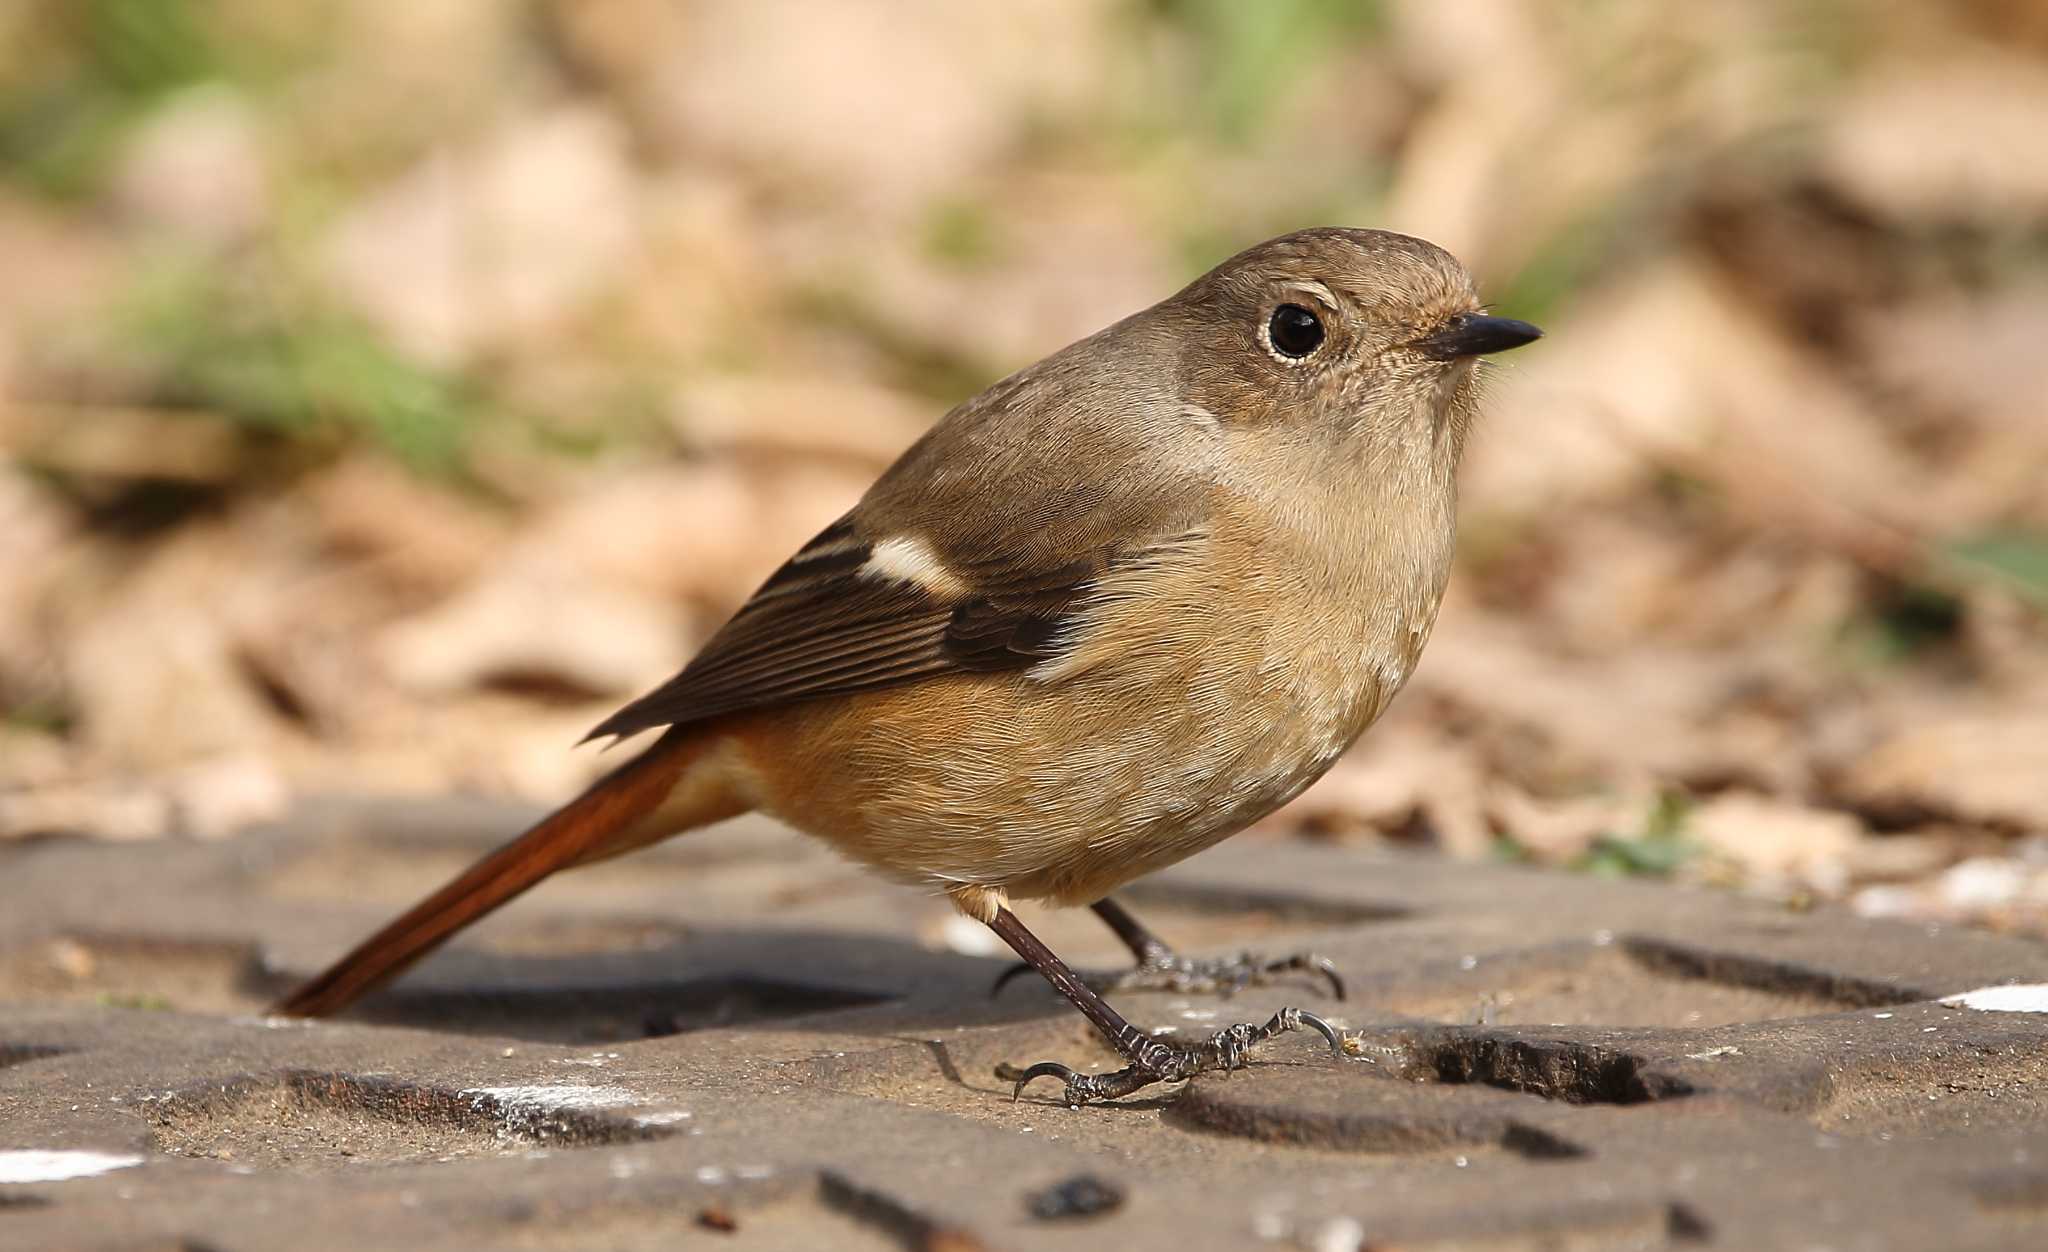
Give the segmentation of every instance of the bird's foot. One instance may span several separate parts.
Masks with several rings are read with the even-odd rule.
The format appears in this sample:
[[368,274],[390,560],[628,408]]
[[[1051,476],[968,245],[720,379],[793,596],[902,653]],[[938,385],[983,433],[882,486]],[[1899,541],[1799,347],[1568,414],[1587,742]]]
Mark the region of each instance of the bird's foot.
[[[1327,984],[1329,995],[1340,1001],[1346,999],[1346,984],[1332,960],[1315,952],[1299,952],[1271,959],[1247,950],[1228,957],[1186,958],[1162,946],[1145,952],[1132,967],[1119,971],[1079,973],[1078,978],[1098,994],[1126,990],[1163,990],[1189,994],[1213,994],[1227,999],[1247,987],[1268,984],[1285,975],[1299,973]],[[997,995],[1010,980],[1033,969],[1022,961],[1001,973],[990,991]]]
[[1139,1035],[1118,1049],[1130,1063],[1123,1069],[1103,1074],[1082,1073],[1058,1062],[1042,1062],[1023,1069],[1005,1063],[996,1068],[996,1077],[1015,1083],[1013,1099],[1018,1097],[1029,1083],[1041,1077],[1055,1077],[1064,1081],[1064,1103],[1073,1108],[1093,1101],[1119,1098],[1153,1084],[1183,1082],[1200,1073],[1245,1068],[1249,1049],[1280,1034],[1310,1028],[1321,1034],[1340,1058],[1348,1057],[1342,1036],[1331,1024],[1312,1014],[1290,1007],[1281,1010],[1261,1026],[1245,1023],[1230,1025],[1203,1042],[1186,1042]]

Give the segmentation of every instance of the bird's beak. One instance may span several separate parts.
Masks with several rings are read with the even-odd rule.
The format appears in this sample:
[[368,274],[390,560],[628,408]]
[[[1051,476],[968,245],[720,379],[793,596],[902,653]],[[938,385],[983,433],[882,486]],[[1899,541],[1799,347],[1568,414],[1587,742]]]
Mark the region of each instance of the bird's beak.
[[1407,344],[1430,358],[1445,361],[1497,352],[1525,345],[1541,337],[1543,332],[1534,325],[1518,320],[1478,314],[1461,314],[1451,317],[1438,331]]

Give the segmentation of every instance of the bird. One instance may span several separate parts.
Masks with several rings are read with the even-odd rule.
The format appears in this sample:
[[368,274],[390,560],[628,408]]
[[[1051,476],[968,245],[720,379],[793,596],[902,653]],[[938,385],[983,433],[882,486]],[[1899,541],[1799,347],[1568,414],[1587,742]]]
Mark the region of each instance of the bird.
[[1085,1074],[1055,1060],[997,1070],[1016,1087],[1052,1076],[1072,1106],[1246,1065],[1255,1044],[1308,1028],[1343,1048],[1330,1023],[1297,1007],[1184,1042],[1139,1030],[1024,926],[1010,905],[1020,899],[1094,908],[1140,959],[1116,985],[1241,983],[1287,968],[1335,972],[1308,955],[1263,965],[1183,960],[1111,898],[1116,889],[1239,832],[1302,792],[1369,728],[1412,674],[1437,616],[1454,557],[1458,463],[1479,411],[1482,357],[1539,339],[1535,325],[1489,313],[1464,265],[1437,244],[1386,230],[1320,226],[1265,240],[1227,259],[1174,294],[1003,379],[943,415],[845,513],[779,566],[673,678],[615,712],[588,737],[659,736],[565,805],[443,886],[274,1006],[281,1016],[328,1016],[397,976],[461,929],[557,872],[607,859],[752,810],[770,815],[892,879],[945,893],[959,912],[988,927],[1091,1022],[1125,1063],[1118,1071]]

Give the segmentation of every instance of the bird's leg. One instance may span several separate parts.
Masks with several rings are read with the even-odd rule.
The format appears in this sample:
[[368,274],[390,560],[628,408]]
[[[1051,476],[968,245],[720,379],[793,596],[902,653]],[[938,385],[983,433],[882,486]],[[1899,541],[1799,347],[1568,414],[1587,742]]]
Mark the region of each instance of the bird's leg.
[[1080,1011],[1128,1063],[1124,1069],[1102,1074],[1084,1074],[1058,1062],[1042,1062],[1023,1069],[1006,1064],[997,1067],[997,1077],[1016,1083],[1013,1097],[1034,1079],[1048,1076],[1060,1078],[1065,1084],[1064,1101],[1071,1106],[1124,1096],[1157,1082],[1182,1082],[1199,1073],[1244,1068],[1250,1048],[1277,1035],[1307,1027],[1320,1032],[1340,1058],[1346,1055],[1340,1034],[1324,1020],[1295,1008],[1283,1008],[1262,1025],[1240,1024],[1232,1025],[1197,1043],[1151,1037],[1131,1024],[1027,929],[1006,906],[987,924]]
[[[1122,990],[1162,990],[1229,997],[1246,986],[1264,984],[1283,974],[1301,972],[1327,981],[1329,993],[1340,1002],[1347,996],[1344,982],[1331,959],[1307,950],[1269,959],[1249,950],[1217,958],[1188,958],[1178,954],[1115,900],[1107,897],[1090,907],[1133,953],[1135,965],[1123,971],[1079,975],[1086,985],[1099,992]],[[1032,969],[1028,962],[1012,966],[999,976],[990,993],[995,994],[1012,979]]]

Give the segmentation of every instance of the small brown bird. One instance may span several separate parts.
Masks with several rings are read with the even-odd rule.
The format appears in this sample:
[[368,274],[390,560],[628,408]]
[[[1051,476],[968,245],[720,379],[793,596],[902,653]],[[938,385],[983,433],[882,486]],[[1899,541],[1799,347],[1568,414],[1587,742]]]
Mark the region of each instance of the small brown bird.
[[1139,969],[1108,984],[1214,987],[1328,964],[1310,956],[1265,963],[1182,960],[1107,896],[1112,890],[1234,834],[1302,791],[1362,734],[1410,676],[1436,616],[1454,550],[1455,472],[1477,403],[1474,357],[1534,341],[1536,327],[1483,313],[1466,270],[1438,246],[1391,232],[1326,228],[1284,235],[1238,254],[1173,296],[1002,380],[949,413],[882,475],[855,508],[782,565],[676,677],[597,726],[592,737],[666,728],[648,749],[392,923],[277,1006],[286,1015],[329,1015],[398,974],[463,927],[549,876],[752,810],[768,813],[897,880],[944,890],[964,914],[989,926],[1087,1016],[1129,1064],[1099,1076],[1051,1062],[1002,1072],[1018,1084],[1056,1075],[1074,1104],[1241,1065],[1252,1044],[1307,1024],[1339,1043],[1328,1024],[1295,1008],[1192,1044],[1154,1038],[1131,1025],[1021,924],[1007,905],[1015,897],[1092,906],[1137,954]]

